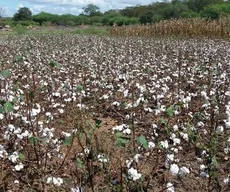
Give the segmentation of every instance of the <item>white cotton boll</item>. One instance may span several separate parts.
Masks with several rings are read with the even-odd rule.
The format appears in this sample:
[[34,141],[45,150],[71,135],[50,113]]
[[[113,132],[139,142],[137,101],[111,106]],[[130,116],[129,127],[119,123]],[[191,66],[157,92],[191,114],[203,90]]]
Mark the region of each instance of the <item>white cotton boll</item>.
[[114,106],[120,106],[120,103],[116,101],[111,104]]
[[176,176],[179,172],[179,166],[176,164],[172,164],[170,167],[170,171],[172,175]]
[[19,184],[19,180],[15,180],[14,182],[15,184]]
[[167,157],[167,161],[168,159],[171,163],[174,159],[174,154],[167,154],[166,159]]
[[126,134],[131,134],[131,129],[128,128],[128,129],[123,130],[123,133]]
[[179,175],[182,177],[183,177],[190,173],[190,170],[186,167],[181,167],[179,171]]
[[129,168],[130,168],[131,165],[133,161],[131,158],[130,160],[126,160],[126,167]]
[[175,147],[178,143],[179,146],[180,142],[180,139],[178,138],[174,138],[173,140],[173,144]]
[[18,152],[16,151],[14,152],[13,153],[13,154],[9,156],[8,157],[8,158],[11,162],[16,163],[18,158],[19,158]]
[[52,116],[53,115],[49,112],[47,112],[44,114],[48,117]]
[[127,89],[123,92],[124,96],[124,97],[128,97],[128,94],[129,90]]
[[188,139],[188,134],[186,133],[181,133],[182,138],[187,141],[188,141],[189,137]]
[[226,96],[230,96],[230,91],[226,91],[225,94]]
[[230,153],[230,148],[224,148],[224,152],[226,155]]
[[206,98],[207,97],[207,93],[205,91],[201,91],[201,96],[202,96]]
[[223,133],[224,129],[224,127],[222,126],[218,126],[216,129],[216,133],[219,134]]
[[204,123],[200,121],[200,122],[197,123],[198,128],[199,127],[203,127],[204,125]]
[[174,153],[178,153],[178,149],[177,148],[173,148],[171,149]]
[[88,154],[90,153],[90,149],[89,148],[85,148],[84,150],[85,154],[89,155]]
[[105,94],[107,95],[103,95],[100,99],[104,99],[105,100],[109,99],[109,95]]
[[48,177],[46,183],[48,184],[52,184],[52,183],[57,186],[61,186],[59,185],[63,184],[63,179],[62,178]]
[[21,163],[17,165],[15,165],[15,170],[18,171],[22,170],[24,167],[25,166]]
[[206,168],[207,167],[203,164],[200,165],[200,170],[205,170]]
[[3,120],[4,119],[4,115],[0,113],[0,120]]
[[133,168],[130,168],[128,171],[129,176],[134,180],[132,181],[135,181],[141,178],[141,174],[137,172],[137,170]]
[[166,139],[165,141],[161,141],[160,144],[163,148],[167,149],[169,147],[168,142]]
[[12,132],[15,130],[15,126],[13,124],[9,124],[8,127],[9,131]]
[[225,122],[225,125],[227,129],[230,129],[230,121],[226,121],[228,122]]
[[155,143],[150,141],[149,143],[148,141],[148,148],[151,149],[155,148]]
[[174,131],[177,132],[179,128],[178,125],[174,125],[173,128]]
[[99,154],[97,157],[99,162],[106,163],[108,162],[108,160],[105,156],[104,154]]
[[167,192],[175,192],[175,190],[173,184],[170,182],[168,182],[166,186],[167,190]]
[[63,109],[58,109],[59,113],[62,113],[60,114],[64,113],[64,110]]
[[157,125],[153,123],[151,126],[154,130],[155,129],[158,127]]
[[175,133],[171,133],[170,139],[174,140],[172,139],[176,138],[176,134]]
[[223,181],[225,185],[229,185],[230,184],[230,180],[228,176],[226,179],[225,177]]
[[137,164],[139,162],[139,158],[142,156],[140,154],[136,154],[133,159],[134,159],[134,160]]
[[60,97],[62,95],[58,92],[55,92],[51,94],[56,97]]
[[144,108],[144,111],[147,112],[152,113],[154,111],[150,108]]

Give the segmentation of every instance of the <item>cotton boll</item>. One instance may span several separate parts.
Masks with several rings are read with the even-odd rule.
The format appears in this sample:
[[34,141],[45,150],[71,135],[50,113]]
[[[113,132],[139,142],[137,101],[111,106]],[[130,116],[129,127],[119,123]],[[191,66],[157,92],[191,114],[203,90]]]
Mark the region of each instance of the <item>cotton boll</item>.
[[230,184],[230,180],[228,176],[226,179],[225,177],[223,181],[225,185],[229,185]]
[[151,149],[155,148],[155,143],[154,143],[150,141],[149,143],[148,141],[148,148]]
[[137,172],[137,170],[133,168],[130,168],[128,171],[129,176],[134,180],[132,181],[135,181],[141,178],[141,174]]
[[168,182],[166,186],[167,188],[167,192],[175,192],[175,190],[173,184],[170,182]]
[[170,168],[170,171],[172,175],[176,176],[179,172],[179,166],[175,164],[172,164]]
[[224,127],[222,126],[218,126],[216,129],[216,133],[219,134],[223,133],[224,129]]
[[166,139],[165,141],[161,141],[160,143],[163,148],[167,149],[169,147],[168,142]]
[[190,173],[190,170],[186,167],[181,167],[179,171],[179,175],[182,177],[183,177]]
[[228,122],[225,122],[225,125],[227,129],[230,129],[230,121],[226,121]]
[[123,130],[123,133],[126,134],[131,134],[131,129],[127,128],[128,129]]
[[140,154],[136,154],[134,157],[134,160],[137,164],[139,162],[139,158],[142,156]]
[[17,165],[15,165],[15,170],[18,171],[22,170],[24,167],[25,166],[21,163]]

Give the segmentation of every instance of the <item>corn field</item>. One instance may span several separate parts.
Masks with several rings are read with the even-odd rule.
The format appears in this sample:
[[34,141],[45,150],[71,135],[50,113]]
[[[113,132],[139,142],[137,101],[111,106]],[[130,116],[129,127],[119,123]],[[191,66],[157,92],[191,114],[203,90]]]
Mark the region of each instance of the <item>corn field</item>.
[[210,20],[199,18],[193,18],[189,19],[176,19],[160,21],[161,22],[150,25],[141,25],[129,26],[113,27],[111,31],[111,34],[117,36],[170,36],[197,37],[201,37],[224,38],[228,38],[230,34],[229,22],[227,18],[222,18],[218,20]]

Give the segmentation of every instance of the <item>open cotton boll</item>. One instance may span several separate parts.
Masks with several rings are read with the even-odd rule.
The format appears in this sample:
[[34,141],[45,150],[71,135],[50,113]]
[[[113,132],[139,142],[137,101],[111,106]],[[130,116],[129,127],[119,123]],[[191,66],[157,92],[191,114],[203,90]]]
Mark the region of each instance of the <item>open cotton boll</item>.
[[175,164],[172,164],[170,167],[170,171],[172,175],[176,176],[179,172],[179,166]]
[[190,173],[190,170],[186,167],[181,167],[179,171],[179,175],[182,177],[183,177]]
[[150,141],[149,143],[148,141],[148,148],[151,149],[155,148],[155,143]]
[[133,181],[135,181],[141,178],[141,174],[137,172],[137,170],[132,167],[128,170],[129,177],[130,176],[131,177]]
[[175,190],[173,184],[170,182],[168,182],[166,186],[167,188],[167,192],[175,192]]
[[62,183],[63,185],[63,179],[58,177],[57,178],[53,177],[49,177],[48,176],[47,181],[46,183],[51,184],[55,184],[53,185],[60,186]]
[[24,167],[25,166],[21,163],[17,165],[15,165],[15,170],[18,171],[22,170]]
[[223,181],[225,185],[229,185],[230,184],[230,180],[228,176],[226,179],[225,177]]
[[225,125],[227,129],[230,129],[230,121],[226,121],[228,122],[225,122]]
[[169,147],[168,142],[166,139],[165,141],[161,141],[160,144],[163,148],[167,149]]

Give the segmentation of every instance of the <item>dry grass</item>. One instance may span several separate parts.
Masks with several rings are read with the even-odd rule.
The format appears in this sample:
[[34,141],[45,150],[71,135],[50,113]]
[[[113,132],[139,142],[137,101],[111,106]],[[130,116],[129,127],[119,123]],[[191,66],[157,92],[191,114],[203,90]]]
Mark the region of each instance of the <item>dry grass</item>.
[[229,37],[229,23],[227,19],[223,18],[219,20],[209,20],[197,18],[193,18],[191,19],[176,19],[161,21],[158,23],[151,25],[140,25],[120,27],[116,27],[112,28],[111,33],[112,35],[121,36],[166,36],[199,37],[211,37],[224,38]]

